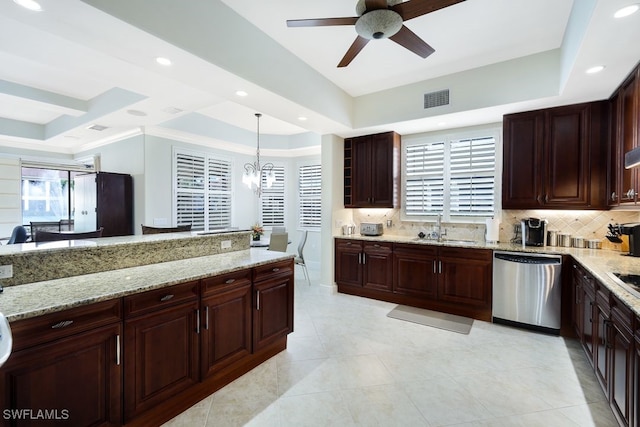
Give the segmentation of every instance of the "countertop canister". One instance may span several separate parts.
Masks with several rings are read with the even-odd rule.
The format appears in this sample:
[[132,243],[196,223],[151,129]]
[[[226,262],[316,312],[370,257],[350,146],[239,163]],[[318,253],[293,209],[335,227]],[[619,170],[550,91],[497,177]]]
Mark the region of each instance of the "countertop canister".
[[547,243],[548,246],[550,246],[554,247],[558,245],[558,234],[557,230],[548,230]]
[[559,246],[564,247],[571,247],[571,235],[568,233],[558,233],[558,242]]
[[579,236],[575,236],[571,238],[571,246],[575,248],[584,248],[585,246],[585,241],[583,237]]

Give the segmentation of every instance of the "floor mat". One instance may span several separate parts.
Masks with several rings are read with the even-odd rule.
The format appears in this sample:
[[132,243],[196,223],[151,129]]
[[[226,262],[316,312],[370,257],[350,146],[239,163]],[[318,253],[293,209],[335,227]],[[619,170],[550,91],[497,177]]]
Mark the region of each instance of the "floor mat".
[[469,334],[473,323],[473,319],[455,315],[407,306],[400,305],[387,314],[388,317],[420,324],[463,334]]

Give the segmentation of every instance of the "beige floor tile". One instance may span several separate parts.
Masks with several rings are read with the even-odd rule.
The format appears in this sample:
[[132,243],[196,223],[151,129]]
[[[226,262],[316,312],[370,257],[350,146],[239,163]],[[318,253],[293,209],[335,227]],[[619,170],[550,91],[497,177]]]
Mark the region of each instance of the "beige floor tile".
[[348,295],[329,293],[317,286],[317,272],[312,272],[312,287],[298,277],[295,290],[295,332],[290,335],[287,349],[167,423],[166,427],[259,426],[271,427],[294,426],[429,426],[451,425],[470,427],[613,427],[617,424],[581,347],[577,341],[475,320],[469,335],[454,333],[385,317],[397,305]]

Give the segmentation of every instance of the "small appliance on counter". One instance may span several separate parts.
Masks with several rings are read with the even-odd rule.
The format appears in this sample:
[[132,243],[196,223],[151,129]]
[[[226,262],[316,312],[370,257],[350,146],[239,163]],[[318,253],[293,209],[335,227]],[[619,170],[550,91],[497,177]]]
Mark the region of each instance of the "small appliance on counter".
[[343,225],[342,228],[342,234],[345,235],[353,235],[355,232],[355,225]]
[[640,257],[640,223],[628,223],[619,225],[621,234],[628,235],[629,243],[629,255],[636,257]]
[[547,240],[547,219],[531,218],[521,219],[522,241],[524,246],[546,246]]
[[360,223],[360,234],[364,236],[381,236],[383,233],[383,223]]

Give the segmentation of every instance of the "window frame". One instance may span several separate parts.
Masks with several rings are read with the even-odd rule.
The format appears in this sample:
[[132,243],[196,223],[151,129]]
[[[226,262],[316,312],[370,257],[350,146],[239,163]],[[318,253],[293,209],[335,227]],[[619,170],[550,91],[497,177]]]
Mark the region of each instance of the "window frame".
[[[444,174],[444,189],[442,219],[447,222],[468,223],[484,223],[487,218],[501,216],[502,160],[502,128],[500,123],[488,125],[437,132],[408,135],[402,139],[401,150],[401,180],[402,196],[401,220],[411,222],[432,221],[437,218],[437,214],[427,215],[407,215],[407,147],[427,143],[444,142],[444,160],[443,164]],[[493,136],[495,143],[495,152],[494,185],[493,193],[494,207],[493,214],[484,216],[472,215],[451,215],[451,174],[450,170],[451,160],[451,142],[473,139],[481,139]]]

